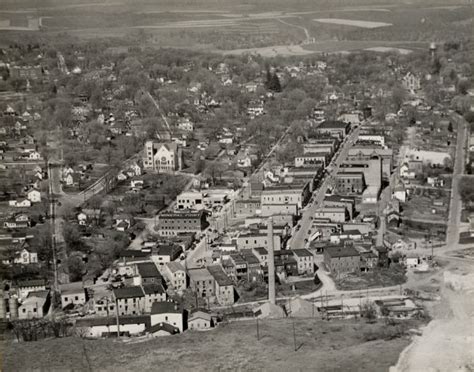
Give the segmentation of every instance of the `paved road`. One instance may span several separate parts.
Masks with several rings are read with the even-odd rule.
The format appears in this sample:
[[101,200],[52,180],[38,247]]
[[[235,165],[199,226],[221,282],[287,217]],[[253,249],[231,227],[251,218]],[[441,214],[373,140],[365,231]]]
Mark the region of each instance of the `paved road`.
[[313,203],[306,208],[299,223],[301,227],[294,235],[289,242],[289,246],[293,249],[303,248],[306,245],[304,240],[309,238],[308,230],[311,228],[312,222],[311,218],[322,204],[325,196],[325,193],[328,187],[333,184],[334,177],[337,173],[340,166],[347,156],[348,152],[352,145],[352,142],[358,137],[360,130],[360,126],[351,131],[346,140],[341,146],[339,153],[335,155],[334,161],[334,165],[331,172],[328,173],[313,198]]
[[462,202],[459,193],[459,181],[464,171],[465,163],[465,152],[468,135],[468,126],[465,120],[460,115],[453,113],[450,118],[458,124],[457,139],[456,152],[453,173],[452,189],[451,196],[446,237],[446,246],[447,248],[456,246],[459,240],[459,228],[461,220]]

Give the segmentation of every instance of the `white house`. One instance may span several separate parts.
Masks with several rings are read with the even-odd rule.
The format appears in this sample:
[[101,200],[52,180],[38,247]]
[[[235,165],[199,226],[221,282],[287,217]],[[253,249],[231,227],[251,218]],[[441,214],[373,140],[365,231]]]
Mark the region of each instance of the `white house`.
[[41,160],[41,154],[37,151],[33,151],[29,153],[28,158],[31,160]]
[[27,198],[30,202],[34,203],[41,202],[41,193],[39,190],[35,189],[32,189],[27,192]]
[[31,207],[31,201],[27,199],[20,199],[16,200],[13,200],[9,201],[9,206],[11,206],[21,208],[26,208]]
[[166,323],[177,328],[182,333],[184,328],[183,315],[183,311],[178,304],[171,300],[169,301],[154,302],[151,309],[151,313],[150,318],[152,326],[161,323]]
[[208,330],[214,327],[214,323],[211,314],[207,313],[203,311],[197,311],[193,313],[192,313],[188,319],[188,327],[190,330],[194,330],[201,331]]

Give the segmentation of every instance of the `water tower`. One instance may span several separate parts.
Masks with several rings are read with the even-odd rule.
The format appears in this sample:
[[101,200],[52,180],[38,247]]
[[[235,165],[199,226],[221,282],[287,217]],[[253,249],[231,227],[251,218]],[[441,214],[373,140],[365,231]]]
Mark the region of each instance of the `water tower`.
[[436,56],[437,46],[435,42],[431,42],[429,48],[430,55],[432,59],[433,60],[434,60]]

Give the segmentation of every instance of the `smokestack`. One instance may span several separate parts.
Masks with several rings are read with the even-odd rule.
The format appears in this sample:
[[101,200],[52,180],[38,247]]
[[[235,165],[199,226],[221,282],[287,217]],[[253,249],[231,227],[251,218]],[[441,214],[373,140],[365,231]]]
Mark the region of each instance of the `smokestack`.
[[268,295],[270,304],[275,304],[276,301],[275,296],[275,275],[274,252],[274,246],[273,225],[273,221],[272,217],[269,217],[268,222],[268,275],[269,293]]

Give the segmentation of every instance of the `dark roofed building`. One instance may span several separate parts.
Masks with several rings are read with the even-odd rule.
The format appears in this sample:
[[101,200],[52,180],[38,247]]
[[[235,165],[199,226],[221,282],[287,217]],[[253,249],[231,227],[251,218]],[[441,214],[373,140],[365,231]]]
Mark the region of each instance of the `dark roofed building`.
[[137,266],[137,270],[140,277],[143,285],[154,283],[160,284],[164,281],[155,264],[156,263],[150,262],[145,262],[143,263],[138,263]]
[[329,270],[334,274],[344,273],[349,272],[356,271],[360,270],[361,262],[360,254],[356,249],[350,246],[337,246],[333,247],[327,247],[324,250],[324,261]]
[[223,306],[232,305],[234,304],[235,300],[233,283],[231,279],[227,275],[224,271],[222,267],[218,265],[212,265],[207,267],[209,272],[215,281],[215,293],[218,303]]
[[145,310],[145,294],[141,286],[132,286],[130,287],[126,287],[115,289],[113,290],[113,294],[118,306],[118,311],[120,315],[134,315],[143,314]]

